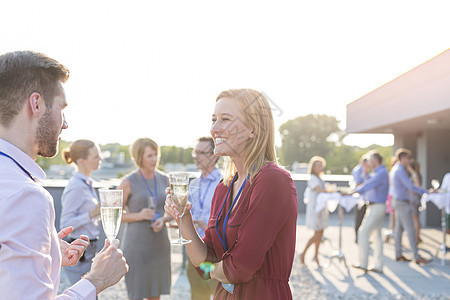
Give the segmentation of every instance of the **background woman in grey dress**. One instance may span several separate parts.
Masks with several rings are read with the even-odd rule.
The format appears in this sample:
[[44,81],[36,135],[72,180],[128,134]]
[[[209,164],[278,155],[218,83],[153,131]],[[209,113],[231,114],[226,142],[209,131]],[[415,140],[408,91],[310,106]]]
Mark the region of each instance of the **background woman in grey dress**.
[[99,234],[99,219],[100,211],[98,199],[92,185],[93,181],[90,177],[92,172],[98,169],[101,161],[100,150],[96,144],[89,140],[77,140],[71,144],[68,149],[63,150],[63,156],[67,163],[76,165],[77,169],[73,174],[63,192],[61,199],[62,209],[60,222],[61,228],[72,226],[73,230],[68,237],[69,241],[75,240],[81,235],[86,235],[90,238],[90,243],[80,261],[74,266],[65,268],[65,271],[71,284],[75,284],[86,273],[90,270],[93,259],[97,251],[97,242]]
[[167,230],[165,223],[172,219],[164,214],[165,190],[168,186],[168,177],[157,169],[160,155],[159,146],[152,140],[148,138],[140,138],[131,145],[130,150],[131,155],[138,168],[124,178],[119,188],[123,190],[124,202],[124,210],[122,222],[128,223],[123,240],[123,251],[129,265],[129,271],[126,275],[125,280],[129,299],[159,299],[160,294],[170,294],[171,280],[170,245]]
[[314,244],[315,248],[314,260],[319,267],[318,253],[324,230],[328,224],[328,210],[325,208],[319,212],[315,212],[316,203],[316,199],[319,193],[327,192],[325,189],[325,183],[321,178],[326,162],[324,158],[315,155],[309,162],[309,172],[311,176],[307,183],[308,195],[306,195],[308,199],[306,206],[306,226],[310,229],[314,229],[314,234],[307,243],[304,250],[300,255],[301,263],[305,264],[305,256],[306,252],[311,245]]

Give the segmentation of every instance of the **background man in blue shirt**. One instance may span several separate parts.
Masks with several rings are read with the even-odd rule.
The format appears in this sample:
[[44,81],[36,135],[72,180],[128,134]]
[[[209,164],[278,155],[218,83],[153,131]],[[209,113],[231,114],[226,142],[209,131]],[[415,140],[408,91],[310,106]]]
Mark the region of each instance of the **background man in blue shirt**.
[[[370,270],[382,272],[383,264],[383,244],[381,232],[381,227],[386,211],[386,207],[385,202],[387,198],[389,186],[389,176],[386,167],[382,165],[383,159],[381,155],[376,151],[372,151],[367,154],[369,167],[373,170],[374,174],[367,180],[356,188],[354,192],[364,195],[368,207],[364,218],[358,232],[358,243],[360,250],[359,260],[361,264],[353,266],[362,269],[366,271]],[[375,266],[370,268],[368,267],[369,245],[369,239],[373,231],[376,231],[376,236],[374,252],[375,260]]]
[[408,175],[406,169],[410,162],[412,152],[407,149],[401,148],[396,151],[397,162],[392,169],[390,174],[391,182],[391,189],[393,205],[396,210],[395,252],[397,261],[411,261],[402,255],[401,241],[403,230],[406,230],[411,248],[413,252],[416,263],[427,263],[431,260],[427,260],[419,256],[413,219],[413,209],[409,202],[410,200],[410,194],[412,191],[421,195],[428,191],[414,185]]
[[[212,137],[203,137],[198,139],[198,142],[193,152],[193,156],[197,167],[201,172],[201,176],[191,181],[189,188],[189,200],[192,204],[191,211],[194,223],[197,227],[197,232],[202,239],[205,233],[210,215],[212,198],[216,187],[221,180],[222,177],[216,166],[219,157],[214,155],[214,151],[215,145]],[[190,261],[187,261],[187,274],[191,287],[191,300],[210,300],[210,295],[214,292],[218,282],[214,280],[206,280],[202,279]]]

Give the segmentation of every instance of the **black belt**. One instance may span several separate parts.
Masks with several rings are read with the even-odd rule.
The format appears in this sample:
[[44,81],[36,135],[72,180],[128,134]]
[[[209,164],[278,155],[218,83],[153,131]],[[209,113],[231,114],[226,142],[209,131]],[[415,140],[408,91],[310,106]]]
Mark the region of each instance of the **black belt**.
[[380,202],[366,202],[367,205],[380,204],[384,204],[386,203]]

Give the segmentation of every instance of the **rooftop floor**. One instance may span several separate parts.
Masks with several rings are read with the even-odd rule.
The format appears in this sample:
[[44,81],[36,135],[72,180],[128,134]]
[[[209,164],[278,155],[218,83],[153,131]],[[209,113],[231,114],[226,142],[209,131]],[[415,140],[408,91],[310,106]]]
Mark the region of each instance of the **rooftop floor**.
[[[435,257],[436,251],[442,240],[442,234],[437,228],[425,228],[420,232],[423,243],[419,244],[421,256],[434,259],[429,265],[418,265],[413,262],[407,263],[395,261],[393,241],[384,245],[385,263],[384,274],[370,272],[366,274],[359,270],[351,267],[352,264],[357,263],[358,249],[354,241],[354,231],[353,227],[354,215],[345,215],[343,230],[343,252],[346,258],[346,263],[335,260],[328,266],[319,268],[312,261],[313,250],[309,250],[306,259],[306,266],[301,266],[298,255],[312,234],[304,225],[304,215],[299,215],[296,256],[290,282],[294,299],[450,299],[450,253],[447,253],[446,265],[442,267],[440,258]],[[161,300],[190,298],[190,288],[185,272],[182,268],[182,255],[180,247],[174,246],[172,250],[172,294],[162,296]],[[332,251],[336,250],[338,245],[338,217],[334,214],[330,216],[329,225],[324,234],[327,239],[322,243],[319,259],[324,266],[328,264]],[[127,299],[124,280],[121,280],[117,285],[106,290],[99,295],[99,299]],[[403,239],[406,256],[412,257],[405,232]],[[171,229],[171,233],[175,238],[176,232]],[[65,285],[63,273],[61,285]],[[386,216],[385,225],[387,225],[388,218]]]

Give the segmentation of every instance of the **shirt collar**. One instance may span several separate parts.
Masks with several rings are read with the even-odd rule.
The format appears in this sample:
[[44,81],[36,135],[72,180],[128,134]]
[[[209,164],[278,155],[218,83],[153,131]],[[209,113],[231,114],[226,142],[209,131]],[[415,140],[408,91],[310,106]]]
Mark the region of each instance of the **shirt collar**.
[[378,173],[378,172],[383,170],[384,166],[382,165],[377,166],[374,170],[374,173]]
[[14,145],[0,138],[0,151],[4,152],[10,156],[15,160],[24,168],[36,179],[40,181],[44,180],[46,175],[44,171],[40,167],[33,159],[21,150]]
[[79,178],[88,184],[91,185],[93,184],[93,180],[89,177],[88,177],[85,175],[77,171],[73,173],[73,176]]
[[221,178],[221,175],[217,168],[216,168],[204,178],[200,177],[202,181],[214,181],[219,178]]

